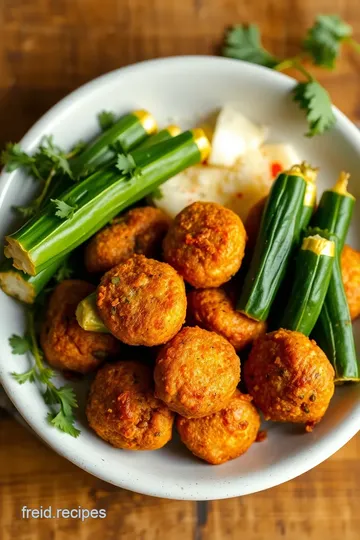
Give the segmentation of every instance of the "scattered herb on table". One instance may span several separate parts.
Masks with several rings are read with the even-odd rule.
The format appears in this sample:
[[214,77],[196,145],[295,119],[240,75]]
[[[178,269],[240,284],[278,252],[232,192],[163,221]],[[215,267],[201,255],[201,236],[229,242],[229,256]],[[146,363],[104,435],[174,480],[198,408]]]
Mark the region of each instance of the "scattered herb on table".
[[305,134],[310,137],[321,134],[331,129],[336,121],[332,109],[331,98],[326,90],[304,66],[304,60],[310,60],[313,64],[326,69],[334,69],[341,50],[342,44],[347,43],[360,53],[360,44],[354,40],[352,28],[337,15],[319,15],[316,19],[314,24],[308,31],[302,43],[302,52],[294,57],[282,60],[275,57],[262,46],[259,28],[255,25],[236,25],[227,31],[222,52],[223,56],[238,59],[257,64],[280,71],[286,70],[290,68],[294,69],[305,78],[304,82],[297,83],[293,91],[294,99],[305,112],[309,126],[309,131]]

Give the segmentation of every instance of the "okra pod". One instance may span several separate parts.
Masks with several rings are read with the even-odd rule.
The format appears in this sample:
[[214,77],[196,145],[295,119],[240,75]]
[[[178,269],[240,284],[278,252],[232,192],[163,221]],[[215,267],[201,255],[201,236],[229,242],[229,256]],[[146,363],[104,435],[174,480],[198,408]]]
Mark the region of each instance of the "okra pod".
[[209,153],[210,145],[202,130],[196,129],[181,134],[173,138],[143,149],[134,150],[131,155],[140,174],[135,174],[131,177],[111,167],[99,171],[69,189],[60,197],[60,201],[72,208],[71,216],[64,219],[55,216],[56,208],[51,203],[35,218],[31,220],[15,233],[6,237],[5,257],[13,258],[14,267],[34,276],[53,261],[63,257],[94,234],[118,213],[147,195],[162,183],[182,170],[205,159]]
[[289,297],[289,301],[284,311],[280,327],[290,330],[294,330],[302,333],[307,336],[311,333],[319,316],[329,286],[335,254],[335,236],[327,234],[318,230],[304,236],[301,247],[298,252],[294,266],[294,274],[292,288]]
[[299,236],[302,208],[307,184],[314,181],[314,170],[305,164],[293,166],[290,170],[279,174],[272,187],[264,210],[256,245],[240,298],[237,305],[237,309],[249,317],[256,320],[266,320],[287,268],[291,254]]
[[360,368],[357,358],[350,314],[341,274],[340,255],[345,242],[353,211],[355,199],[347,190],[348,177],[347,173],[341,173],[338,180],[333,189],[324,192],[317,211],[314,216],[313,224],[318,227],[324,227],[336,235],[336,254],[329,286],[321,312],[313,331],[312,336],[323,350],[335,369],[335,382],[358,381],[360,377]]
[[36,297],[51,279],[65,259],[60,258],[45,268],[40,272],[34,276],[32,276],[14,268],[12,265],[12,261],[8,259],[1,264],[0,273],[0,288],[8,295],[28,304],[34,303]]

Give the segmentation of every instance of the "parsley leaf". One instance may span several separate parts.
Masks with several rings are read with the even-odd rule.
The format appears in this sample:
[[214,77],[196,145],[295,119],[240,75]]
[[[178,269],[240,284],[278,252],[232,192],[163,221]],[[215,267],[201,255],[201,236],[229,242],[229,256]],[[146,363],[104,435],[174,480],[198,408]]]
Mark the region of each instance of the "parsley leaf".
[[332,106],[330,97],[327,91],[316,80],[297,84],[293,93],[294,95],[293,100],[299,103],[300,108],[305,110],[310,129],[306,135],[311,137],[317,134],[321,134],[330,129],[335,123],[335,117],[332,110]]
[[62,219],[71,219],[76,209],[76,206],[72,206],[68,204],[64,201],[57,199],[51,199],[51,203],[52,201],[56,206],[57,210],[55,213],[55,215]]
[[72,174],[68,160],[67,155],[62,149],[54,144],[52,136],[48,136],[43,138],[43,140],[35,156],[46,156],[50,160],[51,164],[55,166],[56,170],[63,173],[71,178],[72,178]]
[[122,172],[127,173],[132,171],[136,169],[136,164],[131,154],[126,155],[124,154],[118,154],[117,159],[116,167]]
[[31,382],[31,383],[35,382],[36,378],[36,371],[34,366],[27,371],[21,374],[13,372],[11,374],[14,379],[21,385],[26,383],[27,382]]
[[60,430],[69,434],[75,438],[81,433],[74,425],[75,420],[73,414],[73,409],[78,406],[74,391],[70,386],[66,385],[59,388],[51,381],[55,374],[52,369],[44,366],[43,359],[43,353],[39,347],[37,337],[35,331],[35,313],[34,309],[29,309],[27,313],[28,317],[27,334],[29,337],[22,338],[13,334],[9,340],[13,354],[23,354],[24,352],[31,351],[35,362],[32,368],[21,374],[13,372],[11,375],[19,384],[23,384],[27,382],[33,383],[37,381],[41,384],[47,386],[42,395],[45,403],[50,406],[51,412],[48,413],[47,418],[52,425]]
[[26,336],[22,337],[18,335],[13,334],[9,339],[9,343],[12,350],[12,354],[17,354],[21,355],[31,350],[31,343],[28,337]]
[[70,265],[68,259],[66,259],[61,265],[58,269],[54,276],[54,279],[59,283],[71,277],[74,271],[74,270]]
[[7,172],[11,172],[15,170],[20,167],[31,167],[34,163],[34,158],[23,151],[18,143],[7,143],[5,150],[2,151],[0,160],[2,165],[4,165]]
[[74,425],[74,417],[65,415],[62,409],[56,414],[49,412],[47,418],[48,422],[60,430],[76,438],[79,436],[80,432]]
[[319,15],[316,19],[315,24],[308,30],[307,35],[303,43],[303,47],[311,56],[315,64],[331,69],[335,68],[335,62],[340,52],[341,42],[352,35],[352,28],[347,24],[337,15]]
[[222,51],[223,56],[237,59],[253,63],[272,68],[278,63],[277,59],[262,47],[258,25],[251,25],[236,25],[228,30],[225,37],[225,44]]
[[114,125],[115,121],[116,121],[116,117],[114,113],[110,111],[103,111],[98,114],[98,120],[101,130],[105,131]]

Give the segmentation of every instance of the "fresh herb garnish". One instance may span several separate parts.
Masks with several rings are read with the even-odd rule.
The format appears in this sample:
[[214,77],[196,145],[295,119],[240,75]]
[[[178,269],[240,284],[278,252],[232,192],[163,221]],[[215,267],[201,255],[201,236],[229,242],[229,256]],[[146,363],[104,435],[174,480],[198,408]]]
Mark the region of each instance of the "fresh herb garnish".
[[259,29],[257,25],[251,24],[253,25],[237,25],[228,30],[225,37],[225,43],[222,52],[224,56],[238,59],[257,64],[272,68],[280,62],[262,47]]
[[69,260],[65,259],[63,263],[61,265],[56,272],[54,276],[54,280],[58,283],[70,278],[72,275],[74,271],[73,267],[69,264]]
[[22,150],[19,144],[8,143],[5,150],[1,153],[1,162],[5,167],[6,171],[11,172],[21,167],[29,175],[42,183],[42,187],[39,195],[29,204],[25,206],[13,206],[14,210],[21,215],[24,219],[28,219],[36,215],[47,196],[50,186],[56,178],[59,183],[65,175],[65,177],[73,178],[69,163],[69,159],[80,153],[86,145],[82,141],[75,145],[71,151],[67,153],[58,146],[54,144],[53,137],[49,136],[43,138],[39,147],[35,153],[31,155]]
[[141,175],[141,169],[137,166],[133,157],[131,154],[123,154],[119,153],[117,156],[116,168],[122,172],[122,173],[127,174],[132,178],[137,177]]
[[72,388],[67,385],[57,387],[52,381],[55,374],[50,368],[45,367],[43,359],[43,354],[38,344],[35,328],[35,308],[27,310],[27,332],[25,337],[12,335],[9,341],[13,354],[24,354],[31,351],[34,361],[34,365],[27,371],[23,373],[12,373],[13,378],[20,384],[31,383],[37,382],[46,387],[42,395],[45,403],[49,406],[50,410],[47,416],[47,420],[56,428],[74,437],[78,436],[81,432],[74,426],[75,420],[72,410],[78,406],[75,394]]
[[262,46],[258,27],[254,25],[237,25],[226,32],[222,54],[225,56],[242,60],[272,68],[278,71],[283,71],[291,68],[297,70],[306,80],[298,83],[293,91],[294,99],[305,112],[309,126],[309,131],[305,134],[310,137],[327,131],[333,127],[335,119],[332,109],[331,99],[327,91],[303,65],[303,60],[309,60],[318,66],[328,69],[334,68],[343,43],[348,43],[360,54],[360,45],[352,37],[353,29],[337,15],[319,15],[316,19],[314,24],[308,31],[302,45],[303,50],[298,56],[280,61],[276,58]]
[[70,219],[73,215],[76,209],[76,206],[72,206],[68,204],[64,201],[57,199],[51,199],[51,201],[55,204],[57,211],[56,209],[55,215],[62,219]]
[[98,120],[101,130],[104,131],[108,129],[114,125],[116,118],[115,114],[111,111],[106,111],[104,110],[97,115]]

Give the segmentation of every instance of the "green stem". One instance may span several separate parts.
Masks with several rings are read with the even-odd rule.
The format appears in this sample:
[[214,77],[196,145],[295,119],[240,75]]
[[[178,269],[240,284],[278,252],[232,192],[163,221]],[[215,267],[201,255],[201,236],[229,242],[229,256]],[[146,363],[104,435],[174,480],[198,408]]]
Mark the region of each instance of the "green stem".
[[37,211],[41,205],[47,194],[52,180],[56,172],[55,167],[53,167],[45,181],[44,186],[41,193],[40,194],[34,201],[35,212],[36,211]]
[[301,73],[310,81],[314,80],[314,78],[309,71],[306,70],[300,61],[304,58],[300,55],[299,55],[292,58],[287,59],[274,66],[275,71],[284,71],[288,69],[293,68],[297,70]]
[[356,41],[352,38],[350,37],[345,40],[356,52],[360,54],[360,43]]
[[40,374],[44,370],[44,366],[39,350],[36,336],[34,320],[34,313],[32,309],[27,310],[27,331],[29,335],[31,342],[32,348],[31,346],[32,353],[34,357],[36,366]]

